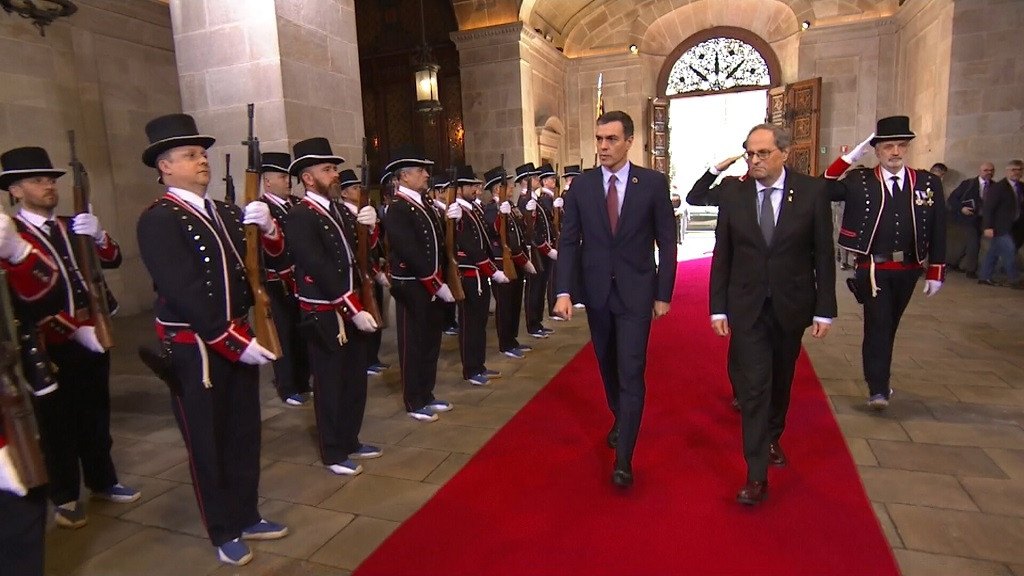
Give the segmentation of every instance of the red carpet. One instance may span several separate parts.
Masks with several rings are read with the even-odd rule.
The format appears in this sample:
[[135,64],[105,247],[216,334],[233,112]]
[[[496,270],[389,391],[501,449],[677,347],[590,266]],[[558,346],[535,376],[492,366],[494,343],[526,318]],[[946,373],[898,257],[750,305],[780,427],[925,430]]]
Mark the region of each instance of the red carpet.
[[[770,498],[759,507],[745,508],[733,500],[745,477],[738,417],[731,409],[725,369],[726,342],[711,334],[707,312],[708,260],[681,263],[671,315],[654,323],[647,374],[648,391],[644,418],[634,460],[635,486],[623,492],[610,484],[613,454],[603,440],[611,424],[591,347],[587,346],[450,481],[357,569],[356,575],[677,575],[684,574],[759,575],[886,575],[899,573],[820,385],[805,354],[797,368],[787,430],[781,441],[791,462],[788,468],[770,470]],[[515,381],[506,378],[495,385],[512,387]]]

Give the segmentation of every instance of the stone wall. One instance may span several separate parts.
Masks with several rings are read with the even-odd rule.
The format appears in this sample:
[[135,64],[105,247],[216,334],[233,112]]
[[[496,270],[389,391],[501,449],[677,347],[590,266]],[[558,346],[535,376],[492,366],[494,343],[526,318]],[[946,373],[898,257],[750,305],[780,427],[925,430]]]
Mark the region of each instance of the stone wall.
[[[138,254],[134,228],[139,215],[160,192],[153,173],[141,163],[140,155],[147,143],[143,128],[149,118],[181,110],[169,11],[164,3],[136,0],[78,0],[79,12],[48,27],[43,38],[28,20],[0,13],[0,151],[20,146],[37,145],[47,149],[56,167],[66,167],[69,157],[67,130],[75,130],[79,157],[89,172],[94,213],[121,245],[125,260],[120,269],[106,272],[107,280],[121,303],[121,313],[132,313],[151,306],[152,288]],[[71,179],[67,176],[58,181],[61,194],[59,213],[72,212]],[[6,207],[9,214],[17,208]]]

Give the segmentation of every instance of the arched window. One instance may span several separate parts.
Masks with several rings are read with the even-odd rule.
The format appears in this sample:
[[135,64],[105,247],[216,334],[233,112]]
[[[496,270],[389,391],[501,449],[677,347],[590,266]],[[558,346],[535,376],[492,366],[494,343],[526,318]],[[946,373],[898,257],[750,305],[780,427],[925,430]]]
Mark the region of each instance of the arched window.
[[665,90],[666,96],[671,96],[692,93],[704,93],[749,88],[769,87],[771,83],[771,76],[768,63],[759,51],[752,45],[739,39],[730,37],[715,37],[697,43],[682,53],[669,72]]

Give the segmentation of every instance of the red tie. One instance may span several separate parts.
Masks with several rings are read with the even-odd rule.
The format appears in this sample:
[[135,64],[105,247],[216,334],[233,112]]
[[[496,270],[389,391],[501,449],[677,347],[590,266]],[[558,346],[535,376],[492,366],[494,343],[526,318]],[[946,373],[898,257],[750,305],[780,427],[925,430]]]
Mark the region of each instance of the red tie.
[[610,177],[606,201],[609,221],[612,234],[614,235],[616,231],[619,214],[619,207],[618,194],[616,186],[616,178],[614,174]]

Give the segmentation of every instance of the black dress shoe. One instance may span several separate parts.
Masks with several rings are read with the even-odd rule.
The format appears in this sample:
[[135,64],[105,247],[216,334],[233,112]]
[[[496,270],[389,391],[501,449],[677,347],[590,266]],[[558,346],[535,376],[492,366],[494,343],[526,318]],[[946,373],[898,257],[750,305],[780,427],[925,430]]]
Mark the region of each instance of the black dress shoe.
[[785,467],[788,461],[784,453],[778,443],[772,442],[769,446],[769,464],[778,467]]
[[763,501],[767,496],[768,482],[767,480],[760,482],[748,482],[738,493],[736,498],[739,503],[747,505],[756,505]]
[[609,432],[606,439],[607,441],[607,445],[612,449],[616,449],[619,433],[618,423],[615,423]]
[[731,405],[733,410],[737,412],[741,412],[742,409],[740,404],[737,398],[733,398]]
[[631,465],[621,465],[617,464],[611,478],[612,484],[621,487],[628,487],[632,485],[634,481]]

